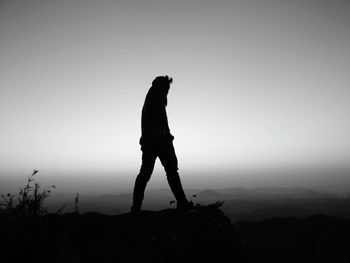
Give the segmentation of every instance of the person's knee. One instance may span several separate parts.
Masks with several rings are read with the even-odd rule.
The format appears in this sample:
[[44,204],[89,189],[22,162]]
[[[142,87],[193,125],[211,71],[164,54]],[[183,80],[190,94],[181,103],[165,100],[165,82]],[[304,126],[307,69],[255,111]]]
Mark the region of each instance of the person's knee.
[[139,180],[143,181],[147,181],[147,183],[150,179],[153,171],[153,167],[142,166],[140,170],[140,172],[138,176]]
[[179,169],[175,168],[169,169],[171,168],[167,169],[165,169],[166,175],[168,179],[170,179],[174,178],[179,177],[179,174],[177,170]]
[[178,167],[176,159],[172,160],[167,160],[162,162],[164,169],[167,174],[174,174],[178,172]]
[[163,166],[165,171],[170,173],[174,173],[178,171],[178,165],[176,159],[172,160],[168,160],[165,162],[163,162]]

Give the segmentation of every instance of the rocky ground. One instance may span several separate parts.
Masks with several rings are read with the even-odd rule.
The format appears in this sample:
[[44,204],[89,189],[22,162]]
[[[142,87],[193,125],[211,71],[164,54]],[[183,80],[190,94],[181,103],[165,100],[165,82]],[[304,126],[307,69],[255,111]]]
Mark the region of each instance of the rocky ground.
[[255,222],[238,222],[233,225],[220,209],[213,207],[198,207],[188,211],[179,211],[175,209],[168,209],[160,211],[144,211],[136,215],[128,213],[119,215],[110,216],[94,213],[88,213],[81,215],[75,213],[59,215],[49,214],[35,220],[20,222],[9,222],[3,218],[0,221],[0,248],[1,262],[22,262],[30,260],[36,262],[190,262],[350,262],[350,253],[347,240],[350,233],[350,221],[321,215],[302,219],[292,218],[278,218]]

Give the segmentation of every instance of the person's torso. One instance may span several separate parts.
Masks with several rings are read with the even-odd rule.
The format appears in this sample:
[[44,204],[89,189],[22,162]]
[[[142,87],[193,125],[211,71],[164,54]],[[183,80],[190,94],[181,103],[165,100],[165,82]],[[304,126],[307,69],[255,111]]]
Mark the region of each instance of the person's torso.
[[161,141],[166,140],[173,139],[173,137],[170,133],[166,111],[165,106],[153,107],[146,105],[145,104],[142,110],[141,125],[142,137],[141,135],[140,143],[143,141]]

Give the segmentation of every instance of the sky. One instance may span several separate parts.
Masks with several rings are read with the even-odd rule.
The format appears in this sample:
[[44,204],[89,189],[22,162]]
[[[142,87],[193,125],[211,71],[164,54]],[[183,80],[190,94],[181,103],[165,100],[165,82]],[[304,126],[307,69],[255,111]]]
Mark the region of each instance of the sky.
[[[139,143],[141,109],[147,92],[155,76],[168,75],[174,79],[168,98],[167,111],[171,132],[175,137],[174,144],[179,162],[179,172],[185,188],[288,186],[318,187],[350,192],[350,117],[350,2],[343,0],[326,1],[322,0],[266,0],[212,1],[198,0],[176,1],[161,0],[127,1],[99,1],[1,0],[0,8],[0,192],[13,190],[24,182],[33,169],[39,169],[38,180],[46,184],[55,184],[60,191],[108,192],[131,189],[141,164],[141,153]],[[166,177],[158,160],[149,187],[167,187]]]

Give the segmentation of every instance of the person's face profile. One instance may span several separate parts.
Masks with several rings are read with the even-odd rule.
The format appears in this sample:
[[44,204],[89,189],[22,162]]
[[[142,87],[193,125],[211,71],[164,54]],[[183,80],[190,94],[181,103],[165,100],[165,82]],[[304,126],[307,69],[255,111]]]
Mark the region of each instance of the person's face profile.
[[170,83],[166,82],[165,82],[161,84],[160,88],[165,95],[167,95],[169,91],[170,87]]
[[166,93],[167,95],[170,89],[170,83],[166,83],[165,86]]

